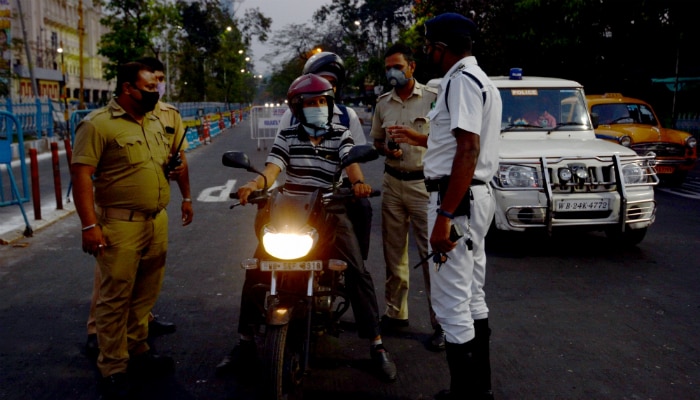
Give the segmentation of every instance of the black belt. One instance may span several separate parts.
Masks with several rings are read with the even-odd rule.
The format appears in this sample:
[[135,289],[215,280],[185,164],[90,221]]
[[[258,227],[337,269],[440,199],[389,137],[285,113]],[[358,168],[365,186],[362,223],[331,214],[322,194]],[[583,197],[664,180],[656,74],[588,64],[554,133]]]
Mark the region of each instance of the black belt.
[[422,180],[424,179],[424,175],[422,170],[414,171],[401,171],[386,164],[385,165],[385,172],[395,178],[403,181]]
[[[450,175],[439,178],[433,178],[425,179],[425,184],[427,192],[436,192],[440,191],[441,186],[448,186]],[[485,185],[486,183],[480,180],[476,179],[472,179],[471,186]]]

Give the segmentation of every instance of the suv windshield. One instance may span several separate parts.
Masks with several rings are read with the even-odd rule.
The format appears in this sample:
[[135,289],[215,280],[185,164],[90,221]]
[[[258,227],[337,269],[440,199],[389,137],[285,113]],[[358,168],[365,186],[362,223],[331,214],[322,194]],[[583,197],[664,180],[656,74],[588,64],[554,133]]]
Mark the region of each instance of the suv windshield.
[[591,114],[597,114],[599,119],[599,124],[607,125],[616,124],[643,124],[656,126],[657,122],[651,109],[643,104],[630,103],[626,104],[617,103],[615,104],[602,104],[593,106],[591,110]]
[[502,130],[506,131],[519,130],[539,130],[544,129],[551,130],[574,129],[572,130],[591,129],[590,122],[586,109],[583,91],[579,89],[535,88],[501,88],[500,91],[503,103]]

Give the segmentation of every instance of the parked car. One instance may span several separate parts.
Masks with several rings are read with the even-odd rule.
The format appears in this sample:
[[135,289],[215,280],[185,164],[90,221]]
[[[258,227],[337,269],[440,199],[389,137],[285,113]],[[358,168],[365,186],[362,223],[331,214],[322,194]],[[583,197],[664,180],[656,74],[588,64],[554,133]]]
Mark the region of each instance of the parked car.
[[[605,231],[608,236],[628,245],[635,245],[642,241],[650,225],[654,222],[656,209],[653,190],[658,181],[653,165],[654,156],[639,155],[629,148],[596,138],[587,108],[582,85],[574,81],[555,78],[523,76],[517,73],[510,76],[490,77],[500,91],[503,107],[498,171],[491,182],[497,206],[492,230],[503,231],[547,230],[551,235],[563,228]],[[440,81],[432,80],[429,85],[437,86]]]
[[655,168],[658,175],[664,182],[675,185],[682,184],[688,172],[692,170],[697,160],[697,140],[689,133],[663,127],[651,106],[643,100],[627,97],[619,93],[608,93],[601,95],[586,95],[587,105],[593,121],[596,137],[618,143],[633,150],[639,155],[651,155],[655,157],[656,163]]

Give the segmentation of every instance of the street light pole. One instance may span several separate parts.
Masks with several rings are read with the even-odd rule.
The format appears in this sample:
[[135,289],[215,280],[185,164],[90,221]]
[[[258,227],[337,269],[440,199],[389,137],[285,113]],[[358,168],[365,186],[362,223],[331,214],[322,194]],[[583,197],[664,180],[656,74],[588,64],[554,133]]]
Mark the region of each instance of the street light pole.
[[67,88],[66,69],[64,57],[64,50],[62,46],[62,39],[59,44],[60,46],[57,50],[61,57],[62,82],[61,93],[62,98],[63,96],[64,104],[64,117],[66,124],[66,128],[67,134],[70,134],[69,117],[69,112],[68,108],[66,88]]
[[79,63],[80,61],[79,70],[79,104],[78,108],[82,110],[87,108],[84,102],[84,74],[83,55],[84,33],[83,8],[83,1],[79,0],[78,7],[78,25],[79,47]]

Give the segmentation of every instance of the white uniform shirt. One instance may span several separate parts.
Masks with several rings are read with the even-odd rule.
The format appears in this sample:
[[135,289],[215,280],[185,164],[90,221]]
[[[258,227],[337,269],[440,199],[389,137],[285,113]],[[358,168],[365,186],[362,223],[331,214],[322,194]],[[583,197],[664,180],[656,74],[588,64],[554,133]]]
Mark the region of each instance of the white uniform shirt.
[[[353,138],[354,144],[359,145],[363,145],[367,143],[363,128],[358,116],[354,109],[348,106],[346,106],[349,118],[349,127],[347,127]],[[291,125],[292,114],[290,109],[287,109],[281,118],[277,134],[284,129],[289,128]],[[334,104],[333,118],[332,122],[336,124],[341,124],[340,119],[342,113],[338,106]]]
[[[455,64],[442,79],[436,105],[428,115],[430,122],[430,133],[424,158],[424,173],[427,178],[439,178],[443,176],[451,175],[452,162],[456,154],[457,143],[452,131],[457,128],[480,135],[480,152],[473,178],[489,183],[498,168],[498,143],[500,139],[500,131],[502,107],[500,93],[477,64],[476,57],[470,56],[464,58]],[[464,70],[475,76],[482,83],[483,89],[471,78],[459,71]],[[448,82],[450,82],[449,99],[445,99],[445,92]],[[485,102],[483,95],[485,91]]]

